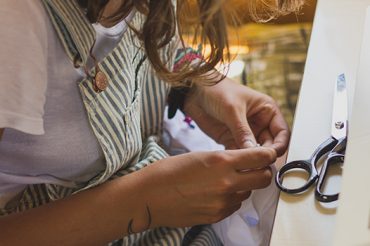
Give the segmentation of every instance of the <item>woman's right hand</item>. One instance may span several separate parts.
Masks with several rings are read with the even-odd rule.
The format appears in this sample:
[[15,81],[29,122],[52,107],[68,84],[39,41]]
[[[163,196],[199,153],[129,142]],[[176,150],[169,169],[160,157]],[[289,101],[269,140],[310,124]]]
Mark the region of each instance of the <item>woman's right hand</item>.
[[131,232],[140,232],[147,229],[160,226],[181,227],[216,222],[230,215],[240,207],[242,201],[247,198],[252,190],[265,187],[271,182],[271,172],[269,166],[276,158],[275,149],[263,147],[256,147],[248,149],[192,153],[166,158],[138,171],[60,200],[20,213],[15,213],[8,216],[0,217],[0,245],[103,245],[115,239],[126,235]]
[[162,226],[177,227],[192,226],[190,225],[215,223],[230,215],[240,208],[242,201],[248,198],[252,190],[266,187],[270,184],[272,177],[270,166],[276,159],[276,153],[274,149],[263,147],[255,147],[255,148],[209,152],[194,152],[167,158],[159,161],[150,166],[145,168],[140,171],[143,179],[149,189],[145,191],[148,205],[150,209],[152,218],[152,227]]

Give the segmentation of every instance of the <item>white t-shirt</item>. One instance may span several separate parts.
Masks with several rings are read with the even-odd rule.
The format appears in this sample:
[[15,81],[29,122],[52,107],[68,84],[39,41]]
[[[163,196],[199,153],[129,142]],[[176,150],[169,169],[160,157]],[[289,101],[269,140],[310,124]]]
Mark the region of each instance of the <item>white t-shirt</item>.
[[[82,69],[76,69],[68,58],[57,36],[40,0],[3,0],[0,10],[0,128],[6,128],[0,143],[0,207],[4,206],[7,201],[24,189],[27,184],[44,183],[52,183],[72,187],[78,183],[87,181],[105,168],[104,156],[89,124],[80,95],[77,84],[85,75]],[[105,28],[97,23],[93,25],[97,33],[97,39],[93,53],[100,60],[109,53],[118,42],[127,28],[126,22],[122,21],[113,27]],[[132,17],[133,13],[127,19]]]

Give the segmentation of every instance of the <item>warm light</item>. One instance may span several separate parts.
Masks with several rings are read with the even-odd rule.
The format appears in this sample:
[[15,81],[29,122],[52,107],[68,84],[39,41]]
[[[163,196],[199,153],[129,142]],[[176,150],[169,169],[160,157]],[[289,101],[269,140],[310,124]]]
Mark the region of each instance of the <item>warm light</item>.
[[[233,45],[229,46],[230,55],[236,56],[234,55],[239,55],[248,54],[250,50],[250,48],[246,45]],[[203,51],[202,49],[203,54],[207,57],[211,52],[211,48],[209,44],[203,46]],[[196,50],[199,48],[196,46],[191,47]]]
[[233,45],[229,47],[230,53],[235,55],[238,54],[238,55],[243,54],[248,54],[249,52],[249,47],[247,45],[241,46],[237,45]]

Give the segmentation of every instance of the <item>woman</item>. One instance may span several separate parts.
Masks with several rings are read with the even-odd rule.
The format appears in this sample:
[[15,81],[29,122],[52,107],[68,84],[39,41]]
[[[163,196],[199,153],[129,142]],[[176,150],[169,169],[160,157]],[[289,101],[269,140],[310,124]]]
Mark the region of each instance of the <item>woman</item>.
[[[266,187],[271,181],[270,164],[286,150],[289,136],[288,129],[275,103],[267,96],[236,84],[213,71],[215,65],[221,61],[227,45],[226,33],[221,1],[198,1],[200,40],[211,43],[212,51],[209,57],[202,57],[200,53],[183,48],[181,40],[181,22],[179,17],[183,12],[183,1],[179,1],[178,12],[170,0],[156,1],[103,0],[77,1],[44,0],[40,1],[3,0],[1,10],[0,93],[0,208],[0,245],[100,245],[110,243],[120,245],[176,245],[193,243],[215,245],[220,244],[209,226],[197,226],[221,220],[236,211],[252,190]],[[171,86],[169,105],[172,113],[179,108],[196,121],[209,136],[227,147],[227,151],[190,153],[171,157],[158,145],[164,109]],[[269,16],[298,9],[302,1],[288,0],[274,5]],[[257,142],[265,147],[256,147]]]

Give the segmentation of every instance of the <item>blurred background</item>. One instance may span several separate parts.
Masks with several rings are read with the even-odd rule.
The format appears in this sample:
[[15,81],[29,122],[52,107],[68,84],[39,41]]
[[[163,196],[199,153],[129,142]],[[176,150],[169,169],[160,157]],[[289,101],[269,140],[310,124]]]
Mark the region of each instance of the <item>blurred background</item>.
[[230,27],[229,35],[230,41],[230,48],[233,59],[229,68],[228,76],[239,82],[272,96],[279,104],[288,123],[292,126],[295,108],[303,75],[307,51],[310,39],[312,26],[316,5],[316,0],[306,0],[306,4],[300,13],[287,15],[263,24],[254,23],[249,17],[248,6],[248,0],[226,0],[236,11],[237,18],[241,22],[238,28]]
[[231,50],[234,54],[235,58],[231,63],[228,75],[239,82],[272,96],[279,104],[288,123],[292,126],[295,108],[303,75],[305,63],[316,5],[316,0],[306,0],[306,4],[299,14],[292,14],[281,17],[268,23],[260,24],[253,23],[248,16],[248,7],[245,0],[229,0],[230,4],[234,4],[238,10],[238,17],[241,21],[242,25],[235,31],[230,31],[230,38]]

